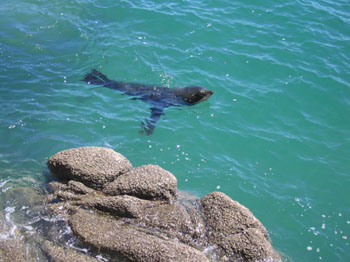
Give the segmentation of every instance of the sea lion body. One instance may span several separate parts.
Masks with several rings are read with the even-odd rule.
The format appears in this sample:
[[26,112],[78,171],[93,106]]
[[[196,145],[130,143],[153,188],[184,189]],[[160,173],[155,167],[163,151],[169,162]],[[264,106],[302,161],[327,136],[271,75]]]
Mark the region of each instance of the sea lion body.
[[194,86],[171,88],[153,85],[147,85],[136,83],[121,82],[108,79],[104,74],[95,69],[90,73],[86,74],[83,80],[84,81],[91,84],[101,85],[108,88],[115,89],[125,94],[133,97],[133,99],[138,99],[150,103],[151,107],[151,115],[150,119],[145,121],[146,124],[142,123],[141,126],[145,130],[147,135],[149,135],[153,133],[155,127],[155,123],[160,119],[160,116],[164,114],[163,109],[170,106],[190,106],[206,100],[213,94],[213,92],[203,87],[198,86]]

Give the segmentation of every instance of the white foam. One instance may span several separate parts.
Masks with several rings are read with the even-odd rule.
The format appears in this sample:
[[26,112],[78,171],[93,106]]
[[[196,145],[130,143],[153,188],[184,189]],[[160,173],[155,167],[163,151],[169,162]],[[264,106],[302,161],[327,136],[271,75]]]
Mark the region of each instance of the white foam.
[[15,237],[15,233],[17,229],[17,227],[11,219],[11,214],[14,213],[16,208],[14,207],[7,207],[4,209],[5,213],[5,224],[2,229],[3,233],[0,233],[0,238],[3,239],[7,239]]
[[0,188],[1,188],[10,180],[6,180],[4,181],[0,181]]
[[107,261],[109,260],[100,255],[97,255],[96,258],[103,261]]
[[15,207],[6,207],[4,211],[6,212],[5,215],[6,222],[11,222],[11,217],[10,219],[11,214],[15,211]]

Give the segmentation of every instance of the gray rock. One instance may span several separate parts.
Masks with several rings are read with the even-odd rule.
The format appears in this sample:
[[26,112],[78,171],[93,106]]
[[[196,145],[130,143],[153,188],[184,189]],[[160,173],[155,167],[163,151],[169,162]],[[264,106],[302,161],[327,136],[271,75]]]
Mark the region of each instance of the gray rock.
[[[129,218],[128,223],[150,229],[152,229],[154,235],[165,234],[174,239],[177,239],[191,246],[195,246],[199,247],[199,243],[205,243],[205,224],[199,211],[195,208],[193,204],[188,203],[186,206],[177,202],[172,204],[162,201],[154,201],[141,199],[133,196],[126,195],[110,196],[96,193],[84,195],[71,193],[68,186],[65,191],[60,190],[63,187],[57,187],[59,191],[54,194],[64,202],[49,205],[51,211],[56,212],[65,218],[67,213],[61,212],[67,210],[74,211],[74,206],[78,207],[93,208],[106,212],[112,215],[124,218]],[[61,203],[65,203],[64,207]],[[70,206],[67,206],[68,202]]]
[[175,198],[177,190],[177,180],[174,175],[158,166],[154,165],[144,165],[132,170],[124,175],[118,177],[112,182],[106,185],[102,192],[111,195],[123,195],[123,194],[135,196],[144,199],[154,199],[170,201],[171,202]]
[[48,190],[51,192],[56,192],[60,190],[64,191],[68,189],[68,185],[61,182],[59,182],[53,181],[48,184]]
[[122,217],[131,218],[135,218],[142,217],[145,209],[147,209],[157,204],[153,201],[145,200],[141,199],[131,196],[126,195],[114,196],[103,196],[97,195],[95,196],[90,196],[82,198],[80,201],[72,201],[71,204],[80,206],[96,208],[96,209],[107,212],[113,215]]
[[170,238],[179,240],[188,245],[199,249],[206,244],[206,233],[205,224],[201,215],[198,210],[196,210],[194,206],[186,207],[177,203],[169,204],[159,203],[143,210],[142,214],[133,222],[138,225],[140,224],[151,230],[156,235],[158,231],[161,234],[165,234]]
[[[222,193],[216,192],[207,195],[200,199],[186,194],[177,192],[177,181],[174,175],[158,166],[152,165],[147,165],[132,169],[130,162],[124,157],[110,149],[94,147],[67,150],[57,153],[49,159],[48,166],[55,175],[68,183],[64,184],[57,182],[50,183],[53,192],[52,203],[48,205],[48,211],[59,215],[68,222],[73,232],[82,242],[112,259],[120,261],[208,261],[208,257],[214,261],[264,261],[272,258],[278,260],[279,256],[271,246],[266,229],[247,208]],[[62,262],[68,253],[78,256],[82,253],[69,253],[73,250],[59,248],[51,243],[46,243],[45,252],[55,254],[49,256]],[[92,258],[83,256],[81,261]],[[61,202],[56,203],[57,197]],[[80,261],[78,257],[74,260]]]
[[65,184],[58,182],[50,182],[49,185],[50,190],[54,193],[54,198],[57,198],[61,200],[68,201],[76,201],[81,200],[86,198],[86,195],[95,195],[99,194],[98,191],[92,189],[84,185],[83,183],[72,180],[71,180],[66,184]]
[[70,201],[75,201],[80,200],[84,198],[84,195],[81,195],[69,192],[70,191],[57,191],[55,194],[56,197],[61,200]]
[[84,194],[82,195],[90,194],[95,192],[96,191],[84,185],[83,183],[72,180],[71,179],[68,183],[68,189],[73,192],[77,194]]
[[254,216],[248,209],[237,202],[233,200],[223,193],[218,192],[214,192],[205,196],[201,199],[202,209],[207,225],[209,242],[218,246],[220,255],[223,257],[227,257],[231,260],[238,259],[242,259],[250,261],[258,261],[277,256],[269,241],[267,232],[264,226]]
[[20,240],[16,239],[10,239],[4,240],[6,239],[0,239],[0,261],[5,262],[24,262],[28,261],[28,256],[27,258],[26,252],[25,243]]
[[57,177],[62,180],[73,180],[78,181],[92,188],[101,189],[105,184],[110,182],[120,175],[129,171],[132,167],[131,163],[122,155],[109,148],[95,147],[82,147],[80,148],[70,149],[59,152],[49,158],[48,162],[48,166],[51,172]]
[[45,254],[51,262],[65,262],[69,261],[80,262],[99,262],[101,261],[97,259],[84,254],[72,249],[65,247],[61,247],[49,241],[43,241],[43,243],[41,243],[41,249]]
[[70,225],[74,233],[85,243],[99,250],[128,259],[130,261],[140,262],[145,261],[163,262],[167,261],[195,262],[208,261],[206,257],[199,251],[195,249],[176,241],[171,240],[166,237],[160,238],[151,234],[152,232],[145,230],[123,222],[122,220],[117,220],[110,217],[99,215],[91,211],[79,209],[69,220]]

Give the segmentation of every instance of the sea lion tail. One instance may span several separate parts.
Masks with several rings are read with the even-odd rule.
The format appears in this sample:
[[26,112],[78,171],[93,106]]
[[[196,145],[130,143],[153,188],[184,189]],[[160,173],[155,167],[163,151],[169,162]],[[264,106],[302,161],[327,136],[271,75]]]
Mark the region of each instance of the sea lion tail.
[[90,84],[103,85],[107,82],[110,81],[107,77],[107,76],[103,74],[99,71],[95,69],[94,68],[91,72],[86,74],[83,80],[84,81]]

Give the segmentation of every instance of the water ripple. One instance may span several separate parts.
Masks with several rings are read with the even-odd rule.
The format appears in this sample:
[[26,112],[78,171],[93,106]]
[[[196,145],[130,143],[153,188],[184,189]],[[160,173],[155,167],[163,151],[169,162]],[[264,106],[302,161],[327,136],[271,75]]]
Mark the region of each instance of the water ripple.
[[[267,226],[277,247],[297,261],[336,260],[348,258],[345,251],[349,241],[314,224],[325,224],[334,231],[344,230],[349,215],[346,201],[350,127],[349,116],[350,95],[348,70],[350,59],[348,50],[350,15],[349,6],[345,0],[295,1],[253,3],[225,1],[166,1],[140,0],[109,1],[5,1],[0,8],[0,102],[2,110],[0,116],[0,165],[3,179],[18,178],[22,176],[42,179],[47,157],[62,149],[90,145],[108,146],[123,153],[137,165],[154,162],[173,172],[177,176],[180,187],[200,195],[216,190],[220,190],[249,206]],[[166,109],[152,137],[139,136],[140,122],[149,116],[149,105],[140,101],[131,100],[120,92],[83,83],[80,79],[93,68],[97,68],[112,79],[173,87],[191,85],[203,85],[215,92],[209,101],[192,107]]]

